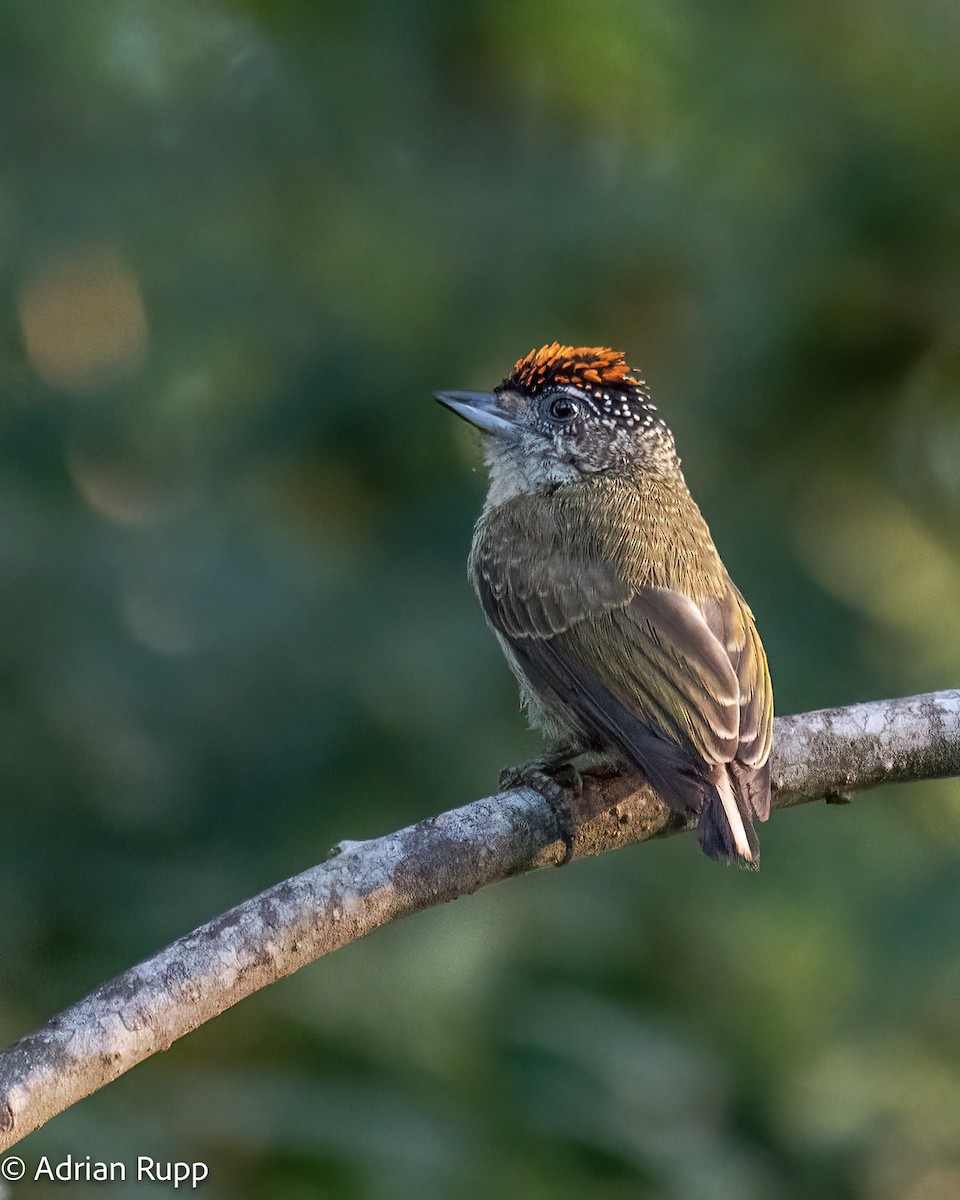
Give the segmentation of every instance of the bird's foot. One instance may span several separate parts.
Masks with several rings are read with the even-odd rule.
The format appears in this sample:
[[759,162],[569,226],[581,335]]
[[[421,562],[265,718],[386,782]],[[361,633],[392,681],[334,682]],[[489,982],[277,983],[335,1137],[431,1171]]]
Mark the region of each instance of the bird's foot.
[[583,793],[583,782],[579,771],[571,763],[551,758],[537,759],[519,766],[506,768],[500,773],[499,782],[501,789],[528,787],[540,794],[551,808],[556,821],[559,837],[565,848],[564,858],[559,865],[566,865],[572,858],[574,839],[576,828],[575,807]]

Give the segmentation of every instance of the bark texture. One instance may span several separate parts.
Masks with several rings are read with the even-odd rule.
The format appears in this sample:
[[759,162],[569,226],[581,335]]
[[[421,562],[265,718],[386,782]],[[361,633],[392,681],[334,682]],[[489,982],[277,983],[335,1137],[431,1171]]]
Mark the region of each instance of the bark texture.
[[[561,862],[565,856],[553,810],[536,791],[516,787],[377,839],[340,843],[326,862],[276,885],[209,922],[99,988],[0,1054],[0,1150],[6,1149],[59,1112],[260,988],[386,923],[510,876]],[[777,719],[773,757],[774,810],[821,798],[840,802],[851,792],[880,784],[960,775],[960,690],[821,711]],[[585,857],[684,828],[649,788],[626,776],[585,776],[572,857]]]

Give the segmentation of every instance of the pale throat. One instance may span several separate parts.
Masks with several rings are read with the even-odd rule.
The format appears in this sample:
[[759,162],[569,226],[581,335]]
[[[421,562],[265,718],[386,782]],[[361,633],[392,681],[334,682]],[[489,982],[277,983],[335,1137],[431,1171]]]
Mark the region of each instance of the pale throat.
[[484,457],[489,475],[489,487],[483,511],[495,508],[519,495],[528,495],[561,484],[579,481],[583,476],[575,466],[560,461],[552,455],[521,455],[514,446],[507,446],[492,437],[485,437],[484,442]]

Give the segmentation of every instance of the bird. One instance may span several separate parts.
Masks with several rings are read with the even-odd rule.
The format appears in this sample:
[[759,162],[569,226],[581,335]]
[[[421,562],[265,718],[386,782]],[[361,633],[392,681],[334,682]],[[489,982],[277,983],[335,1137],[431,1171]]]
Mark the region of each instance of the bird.
[[490,484],[469,552],[468,574],[486,617],[516,678],[529,723],[546,737],[552,750],[534,765],[539,773],[585,757],[640,773],[673,811],[696,826],[705,855],[755,871],[761,855],[754,822],[769,817],[773,698],[769,667],[751,609],[731,579],[685,481],[673,436],[653,404],[649,388],[619,352],[608,347],[576,347],[555,342],[530,351],[492,392],[442,391],[435,398],[481,431]]

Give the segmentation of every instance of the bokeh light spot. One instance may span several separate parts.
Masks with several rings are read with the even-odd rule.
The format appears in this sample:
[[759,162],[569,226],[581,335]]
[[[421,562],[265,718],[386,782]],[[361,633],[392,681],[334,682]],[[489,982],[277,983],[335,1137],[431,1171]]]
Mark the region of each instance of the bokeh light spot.
[[198,492],[197,480],[190,470],[171,455],[149,454],[140,447],[109,440],[74,435],[65,455],[67,469],[78,492],[89,507],[101,516],[122,526],[141,528],[156,526],[173,516],[188,510],[196,500]]
[[148,349],[148,326],[139,280],[113,248],[102,246],[71,250],[36,265],[27,274],[21,287],[19,307],[24,344],[31,364],[45,383],[69,393],[82,394],[114,386],[131,378],[143,364]]
[[131,579],[121,590],[120,599],[121,614],[128,631],[135,640],[158,654],[169,657],[181,657],[190,655],[203,648],[204,641],[197,624],[183,598],[157,580],[144,578]]

